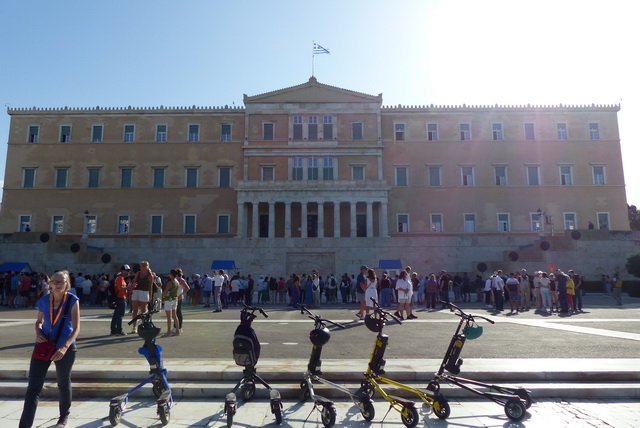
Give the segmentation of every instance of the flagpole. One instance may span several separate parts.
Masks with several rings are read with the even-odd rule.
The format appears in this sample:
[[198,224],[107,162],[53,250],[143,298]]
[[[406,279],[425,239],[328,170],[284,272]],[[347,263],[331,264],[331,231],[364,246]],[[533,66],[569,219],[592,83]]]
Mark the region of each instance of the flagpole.
[[315,54],[313,48],[314,45],[315,47],[315,41],[313,41],[312,48],[312,77],[314,77],[314,60]]

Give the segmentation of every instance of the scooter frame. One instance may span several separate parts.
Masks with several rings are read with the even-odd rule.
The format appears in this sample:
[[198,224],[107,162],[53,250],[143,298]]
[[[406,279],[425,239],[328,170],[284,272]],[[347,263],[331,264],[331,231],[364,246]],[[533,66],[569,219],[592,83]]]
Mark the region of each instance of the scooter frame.
[[[474,315],[466,313],[453,303],[440,301],[460,318],[459,322],[439,369],[432,381],[428,384],[427,389],[437,393],[440,389],[440,382],[445,381],[475,394],[486,398],[504,407],[505,414],[511,421],[520,421],[526,416],[526,410],[532,405],[532,399],[529,391],[523,388],[509,388],[477,381],[457,376],[463,363],[463,359],[459,357],[466,339],[464,331],[479,319],[495,324],[494,320],[478,315]],[[468,385],[475,386],[488,389],[483,391]]]
[[[340,391],[348,395],[359,410],[361,414],[366,421],[371,421],[375,416],[375,410],[372,399],[361,388],[354,392],[342,385],[337,384],[321,377],[322,373],[321,368],[322,361],[321,360],[322,346],[313,345],[311,354],[307,368],[307,370],[303,375],[304,379],[300,384],[301,391],[300,400],[304,402],[311,398],[314,402],[314,410],[321,406],[320,412],[323,424],[327,428],[331,426],[335,423],[335,408],[332,401],[320,396],[316,395],[313,386],[313,382],[318,382]],[[344,325],[323,318],[314,314],[305,305],[299,305],[302,314],[305,314],[314,321],[314,330],[319,329],[324,329],[327,323],[345,329]]]
[[[375,299],[371,298],[373,304],[374,314],[381,322],[372,354],[362,382],[362,386],[367,394],[372,397],[375,391],[379,392],[383,398],[390,402],[392,406],[397,406],[401,399],[387,394],[382,387],[381,383],[387,384],[407,391],[417,395],[432,409],[434,414],[440,419],[445,420],[450,414],[450,406],[445,397],[438,392],[426,389],[418,389],[387,378],[383,376],[385,363],[384,356],[388,343],[388,336],[383,334],[383,328],[390,317],[400,324],[403,322],[397,317],[389,312],[383,310]],[[393,407],[402,413],[397,407]]]
[[[170,422],[170,411],[173,404],[173,399],[170,387],[166,376],[169,371],[163,366],[162,353],[162,348],[155,343],[155,339],[161,330],[159,328],[156,336],[150,337],[144,337],[144,345],[137,351],[146,358],[149,363],[151,376],[127,392],[111,399],[110,403],[109,420],[112,426],[116,426],[120,423],[122,415],[128,404],[130,395],[138,390],[148,383],[152,383],[152,389],[156,398],[157,412],[163,426]],[[128,324],[131,325],[141,319],[142,323],[138,331],[142,338],[141,329],[146,325],[150,328],[155,328],[152,321],[152,315],[158,312],[158,302],[156,302],[150,310],[133,318]]]
[[[228,428],[233,425],[233,418],[237,410],[237,401],[236,390],[241,389],[240,397],[244,401],[248,401],[252,399],[255,393],[256,387],[256,382],[262,385],[269,391],[270,397],[270,408],[275,417],[277,424],[282,424],[283,420],[282,413],[283,406],[280,394],[278,390],[273,388],[257,374],[255,367],[256,364],[252,366],[246,366],[243,371],[243,376],[231,391],[226,395],[223,413],[226,416]],[[268,319],[268,314],[261,308],[247,305],[242,301],[243,307],[241,310],[241,319],[244,316],[250,325],[257,316],[254,312],[258,312]]]

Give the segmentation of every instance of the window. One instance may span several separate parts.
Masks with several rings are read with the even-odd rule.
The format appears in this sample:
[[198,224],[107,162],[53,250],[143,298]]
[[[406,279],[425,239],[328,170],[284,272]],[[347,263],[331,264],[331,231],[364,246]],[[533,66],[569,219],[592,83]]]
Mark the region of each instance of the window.
[[86,234],[96,234],[97,230],[97,216],[95,215],[85,215],[86,224],[85,225]]
[[221,127],[221,135],[220,140],[223,142],[227,142],[231,141],[232,131],[232,126],[233,125],[224,123],[220,125]]
[[352,140],[362,140],[363,138],[363,124],[360,122],[355,122],[351,124],[352,126]]
[[442,216],[442,214],[430,214],[430,218],[431,230],[433,232],[438,233],[443,231]]
[[594,185],[605,185],[605,175],[604,166],[593,166],[592,168],[593,182]]
[[524,123],[524,126],[525,140],[530,141],[534,141],[535,139],[535,133],[534,124],[532,123]]
[[333,117],[331,116],[325,115],[323,118],[323,137],[325,140],[329,140],[333,139]]
[[21,232],[27,232],[31,231],[31,215],[23,215],[19,216],[19,229],[17,229]]
[[293,157],[292,172],[292,180],[294,180],[298,181],[303,180],[303,158],[299,157],[295,157],[294,159]]
[[601,213],[597,213],[597,228],[603,230],[609,230],[610,228],[609,217],[609,213],[605,213],[599,212]]
[[230,216],[227,214],[222,214],[217,216],[217,232],[220,234],[229,234],[230,232]]
[[408,233],[409,231],[409,214],[397,214],[397,223],[398,225],[397,232],[402,233]]
[[133,173],[133,169],[131,168],[121,168],[120,171],[120,187],[123,188],[131,188],[132,186]]
[[564,223],[564,229],[567,230],[574,230],[577,228],[576,224],[576,213],[570,212],[572,213],[563,213]]
[[69,125],[62,125],[60,128],[60,137],[59,141],[63,143],[66,143],[71,141],[71,126]]
[[534,232],[544,231],[544,226],[546,219],[546,215],[540,214],[538,212],[534,212],[529,214],[530,215],[530,219],[531,231]]
[[355,181],[363,180],[365,179],[365,175],[364,166],[358,166],[352,166],[352,180],[357,180]]
[[64,232],[64,216],[60,215],[54,215],[52,217],[51,232],[55,234],[60,234]]
[[461,123],[459,126],[460,133],[460,137],[461,141],[470,141],[471,139],[471,125],[468,123]]
[[100,187],[100,177],[101,169],[99,168],[89,168],[88,171],[88,187],[91,188],[96,188]]
[[504,166],[495,166],[494,168],[494,172],[495,182],[496,186],[507,186],[506,167]]
[[58,188],[65,188],[67,187],[68,175],[68,168],[56,168],[55,187]]
[[332,180],[334,179],[334,175],[333,158],[329,157],[327,157],[323,159],[323,180]]
[[497,213],[497,220],[498,232],[509,232],[510,230],[510,214],[506,213]]
[[469,213],[471,214],[465,214],[463,215],[464,223],[464,232],[467,233],[475,233],[476,231],[476,221],[475,214]]
[[268,141],[273,141],[274,139],[274,123],[263,123],[263,140]]
[[26,140],[30,143],[37,143],[39,140],[39,126],[35,125],[33,125],[28,127],[28,140]]
[[429,167],[428,168],[428,180],[429,186],[440,186],[442,185],[441,180],[441,167],[437,166],[431,166]]
[[568,138],[567,128],[567,124],[565,123],[556,123],[556,129],[557,139],[560,140],[567,140]]
[[163,225],[163,216],[161,215],[151,215],[150,221],[151,225],[151,230],[149,231],[153,234],[158,234],[162,233]]
[[187,234],[195,234],[196,232],[196,216],[194,215],[184,215],[184,233]]
[[427,139],[430,141],[437,141],[438,139],[438,125],[436,124],[427,124]]
[[314,141],[318,140],[318,127],[317,116],[309,116],[308,119],[308,139],[312,141]]
[[599,123],[595,122],[590,122],[588,126],[589,128],[589,139],[592,140],[599,140],[600,138],[599,127]]
[[221,167],[223,168],[219,168],[219,187],[222,188],[230,188],[231,186],[231,168],[227,167]]
[[23,178],[22,187],[26,189],[27,188],[34,188],[35,186],[36,170],[35,168],[24,168],[23,171]]
[[119,216],[118,217],[118,234],[126,234],[130,233],[130,217],[127,215],[121,215]]
[[560,177],[561,185],[573,185],[572,176],[572,167],[570,166],[560,166],[559,171],[560,169]]
[[94,143],[99,143],[103,142],[103,125],[93,125],[92,128],[92,137],[91,141]]
[[156,142],[166,142],[167,140],[167,125],[161,124],[163,125],[156,125]]
[[503,128],[501,123],[493,123],[492,126],[492,139],[495,141],[499,141],[503,140]]
[[404,187],[408,186],[408,167],[395,167],[396,185],[397,186]]
[[159,168],[153,168],[153,187],[156,188],[163,188],[165,184],[165,168],[161,167]]
[[199,172],[198,168],[197,168],[190,167],[185,169],[185,175],[186,173],[185,179],[186,187],[190,188],[194,188],[198,187],[198,172]]
[[261,177],[262,181],[272,181],[275,179],[275,175],[274,168],[273,166],[263,166],[261,169]]
[[465,167],[461,167],[462,182],[462,186],[474,186],[474,174],[473,167],[467,166]]
[[297,116],[293,116],[293,140],[299,141],[303,139],[303,131],[302,116],[296,115]]
[[188,127],[188,142],[198,142],[199,140],[199,134],[200,126],[197,124],[189,124]]
[[531,186],[536,186],[540,185],[539,174],[539,167],[537,166],[527,166],[527,175],[528,185]]
[[131,125],[125,125],[124,128],[124,134],[123,141],[126,142],[134,142],[135,140],[135,125],[129,124]]
[[405,139],[405,124],[403,123],[396,123],[395,126],[395,140],[398,141],[404,141]]
[[309,157],[308,160],[307,179],[310,180],[318,180],[319,176],[318,158],[313,157]]

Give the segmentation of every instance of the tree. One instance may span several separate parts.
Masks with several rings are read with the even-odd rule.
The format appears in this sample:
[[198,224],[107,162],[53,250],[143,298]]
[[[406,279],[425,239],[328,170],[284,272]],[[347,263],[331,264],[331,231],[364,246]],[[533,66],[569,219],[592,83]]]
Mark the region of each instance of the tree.
[[634,205],[628,205],[628,213],[630,225],[630,229],[633,230],[640,230],[640,213],[638,213],[637,207]]
[[636,277],[640,278],[640,254],[635,255],[628,258],[625,266],[628,273]]

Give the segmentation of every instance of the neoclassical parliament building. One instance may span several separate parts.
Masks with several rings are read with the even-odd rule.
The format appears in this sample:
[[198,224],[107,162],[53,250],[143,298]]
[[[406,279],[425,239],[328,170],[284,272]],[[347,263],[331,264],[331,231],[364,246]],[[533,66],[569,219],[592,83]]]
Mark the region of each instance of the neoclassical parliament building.
[[[280,276],[316,267],[327,273],[355,272],[362,263],[376,268],[391,260],[416,266],[418,271],[476,271],[479,265],[490,269],[512,265],[543,268],[551,262],[570,263],[578,268],[590,240],[610,239],[612,231],[630,231],[617,120],[618,105],[555,106],[433,106],[383,105],[383,94],[371,95],[320,83],[313,77],[302,84],[244,98],[244,107],[8,108],[11,118],[0,226],[5,248],[13,248],[11,257],[31,262],[41,270],[82,265],[85,271],[109,271],[122,262],[150,259],[160,273],[178,264],[191,271],[209,271],[214,260],[232,261],[231,266],[246,271]],[[616,268],[603,260],[602,272]]]

